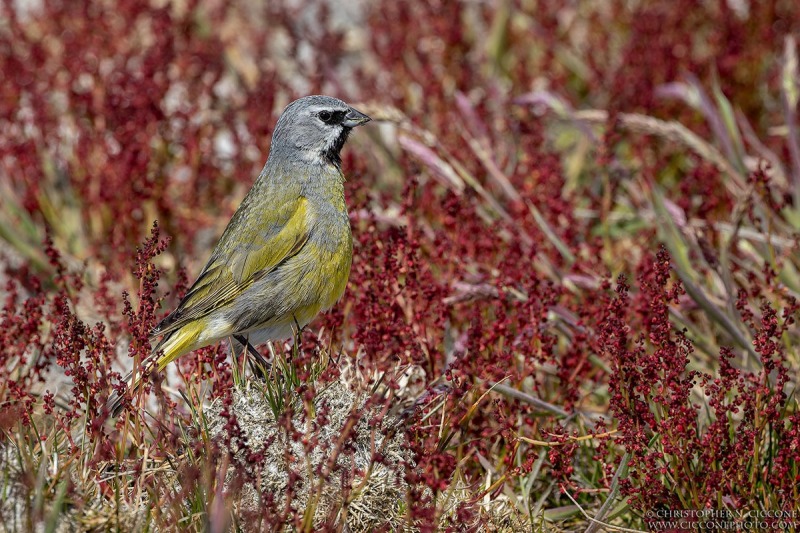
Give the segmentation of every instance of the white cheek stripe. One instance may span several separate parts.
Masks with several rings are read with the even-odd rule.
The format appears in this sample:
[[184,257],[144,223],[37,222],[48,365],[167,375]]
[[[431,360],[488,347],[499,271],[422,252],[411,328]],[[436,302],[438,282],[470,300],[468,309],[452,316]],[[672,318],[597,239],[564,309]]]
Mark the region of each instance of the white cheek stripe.
[[334,146],[337,140],[338,140],[342,133],[343,128],[339,125],[338,124],[335,131],[337,135],[331,136],[330,135],[327,139],[326,149],[329,149]]

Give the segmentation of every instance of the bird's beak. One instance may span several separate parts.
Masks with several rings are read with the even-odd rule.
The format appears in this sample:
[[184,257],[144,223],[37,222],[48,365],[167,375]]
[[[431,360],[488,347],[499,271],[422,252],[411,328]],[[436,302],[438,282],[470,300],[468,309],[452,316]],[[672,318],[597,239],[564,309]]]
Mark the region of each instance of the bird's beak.
[[342,125],[348,128],[356,127],[364,124],[370,121],[372,119],[366,115],[351,107],[342,123]]

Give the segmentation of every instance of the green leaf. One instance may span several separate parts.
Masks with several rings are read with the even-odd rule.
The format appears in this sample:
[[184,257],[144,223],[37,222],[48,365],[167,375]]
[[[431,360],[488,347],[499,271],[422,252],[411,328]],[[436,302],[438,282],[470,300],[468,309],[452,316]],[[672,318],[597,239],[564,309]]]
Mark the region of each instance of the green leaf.
[[787,36],[785,42],[785,46],[783,66],[781,75],[782,89],[789,105],[790,109],[795,109],[800,99],[800,87],[798,87],[798,61],[796,44],[795,39],[791,36]]
[[532,203],[528,201],[526,203],[537,224],[547,238],[559,252],[566,262],[571,266],[575,261],[575,257],[569,248],[556,234],[538,210]]
[[545,510],[543,513],[545,520],[552,522],[560,522],[574,517],[581,514],[581,509],[576,505],[567,505],[569,506],[556,507]]
[[65,478],[59,483],[56,495],[55,501],[54,501],[45,526],[45,533],[54,533],[57,529],[60,517],[63,507],[69,484],[69,479]]
[[732,104],[722,91],[716,78],[713,85],[713,93],[723,121],[735,153],[736,161],[732,161],[739,171],[746,172],[746,168],[743,157],[745,153],[744,145],[741,136],[736,120]]

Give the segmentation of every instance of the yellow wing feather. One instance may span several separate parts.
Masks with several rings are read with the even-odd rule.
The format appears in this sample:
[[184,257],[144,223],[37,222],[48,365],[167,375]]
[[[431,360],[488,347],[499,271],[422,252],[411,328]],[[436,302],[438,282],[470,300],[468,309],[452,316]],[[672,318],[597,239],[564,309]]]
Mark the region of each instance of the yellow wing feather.
[[[300,251],[308,238],[309,230],[307,220],[307,199],[301,196],[286,204],[276,213],[283,224],[267,235],[251,232],[230,236],[225,232],[207,265],[174,312],[165,318],[154,333],[158,335],[168,335],[208,315],[213,311],[231,303],[256,280],[272,271],[283,262]],[[235,244],[230,241],[236,236]]]

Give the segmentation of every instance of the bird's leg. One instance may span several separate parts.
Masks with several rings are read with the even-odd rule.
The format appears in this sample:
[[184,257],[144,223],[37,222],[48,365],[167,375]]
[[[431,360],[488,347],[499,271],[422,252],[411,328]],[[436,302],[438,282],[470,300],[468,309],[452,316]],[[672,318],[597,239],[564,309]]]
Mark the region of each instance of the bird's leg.
[[254,373],[256,375],[263,379],[266,379],[267,375],[271,370],[271,365],[256,349],[250,342],[248,338],[240,334],[236,334],[232,337],[242,345],[249,356],[248,359],[251,369]]
[[295,327],[293,328],[294,332],[294,339],[293,337],[294,345],[292,351],[292,355],[298,354],[301,347],[301,336],[304,326],[302,328],[293,313],[292,317]]
[[299,323],[294,315],[292,315],[293,320],[295,325],[295,329],[296,335],[298,338],[304,329],[306,327],[304,326],[301,327]]

